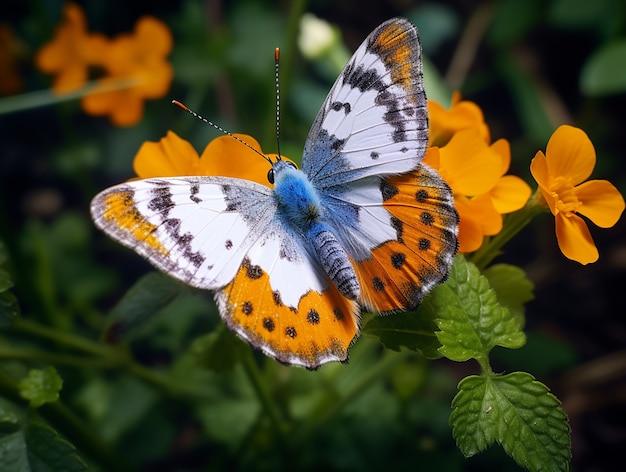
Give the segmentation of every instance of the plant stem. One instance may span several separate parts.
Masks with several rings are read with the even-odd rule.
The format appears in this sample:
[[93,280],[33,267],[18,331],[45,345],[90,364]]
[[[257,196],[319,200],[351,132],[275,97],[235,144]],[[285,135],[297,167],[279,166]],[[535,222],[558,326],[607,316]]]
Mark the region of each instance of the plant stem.
[[548,210],[547,206],[541,204],[540,193],[538,189],[534,195],[530,198],[525,207],[520,210],[505,217],[502,230],[495,236],[484,242],[481,248],[468,257],[468,260],[473,263],[481,270],[488,266],[492,261],[496,257],[501,253],[501,249],[509,240],[523,229],[535,216]]
[[404,352],[398,353],[389,351],[385,351],[383,357],[373,366],[339,395],[335,395],[336,392],[332,392],[333,395],[326,395],[312,411],[307,423],[297,432],[297,436],[293,438],[293,443],[296,447],[306,441],[329,421],[334,418],[337,414],[343,410],[344,406],[352,401],[358,396],[364,393],[379,380],[389,374],[393,366],[404,360],[406,356]]
[[273,424],[275,429],[281,437],[287,433],[287,425],[283,419],[276,404],[275,404],[262,379],[252,353],[251,349],[242,349],[242,358],[243,366],[254,389],[265,410]]

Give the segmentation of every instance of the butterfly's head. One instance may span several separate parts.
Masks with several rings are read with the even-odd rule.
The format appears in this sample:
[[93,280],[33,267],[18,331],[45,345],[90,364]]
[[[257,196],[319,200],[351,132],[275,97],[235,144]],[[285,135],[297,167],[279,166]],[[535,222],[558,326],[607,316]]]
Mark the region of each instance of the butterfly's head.
[[272,163],[272,166],[268,172],[267,177],[270,184],[277,185],[283,177],[291,172],[299,172],[295,163],[291,162],[292,161],[282,159],[279,157],[276,161]]

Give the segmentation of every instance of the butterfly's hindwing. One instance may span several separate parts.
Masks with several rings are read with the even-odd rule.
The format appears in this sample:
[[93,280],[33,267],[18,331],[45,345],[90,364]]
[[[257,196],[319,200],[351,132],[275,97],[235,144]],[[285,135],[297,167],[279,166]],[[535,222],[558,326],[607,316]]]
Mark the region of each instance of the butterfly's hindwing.
[[383,197],[382,207],[391,215],[391,226],[396,234],[394,238],[372,249],[370,257],[355,264],[362,291],[361,303],[370,310],[378,312],[389,312],[416,308],[424,297],[433,287],[447,278],[450,266],[457,249],[458,214],[454,207],[451,190],[434,170],[424,164],[413,172],[387,178],[381,183],[380,192]]
[[296,259],[305,261],[297,264],[282,257],[280,253],[260,244],[252,247],[232,282],[216,293],[216,299],[221,313],[229,328],[254,346],[283,363],[302,366],[312,369],[331,361],[347,361],[348,349],[359,333],[358,305],[344,297],[328,279],[315,260],[303,251]]

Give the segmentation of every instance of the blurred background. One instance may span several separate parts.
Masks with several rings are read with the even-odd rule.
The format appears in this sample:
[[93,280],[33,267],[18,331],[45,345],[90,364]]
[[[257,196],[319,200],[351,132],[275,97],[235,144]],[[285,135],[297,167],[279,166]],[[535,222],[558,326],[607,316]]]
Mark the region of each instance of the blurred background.
[[[299,162],[308,129],[333,81],[350,54],[376,25],[393,16],[406,16],[418,26],[427,62],[424,75],[429,96],[447,106],[453,90],[482,107],[493,139],[506,138],[512,143],[512,171],[534,186],[528,164],[559,124],[572,124],[585,130],[596,147],[598,160],[593,178],[608,179],[626,193],[626,118],[626,4],[621,0],[384,1],[358,0],[263,1],[259,0],[98,1],[82,2],[88,30],[112,37],[130,32],[145,14],[161,20],[171,32],[173,45],[168,57],[174,76],[168,91],[161,98],[146,100],[141,119],[131,126],[116,126],[105,116],[93,116],[82,110],[79,98],[62,98],[49,91],[54,78],[36,66],[36,53],[51,40],[62,17],[64,1],[6,0],[0,12],[0,237],[5,243],[21,311],[43,323],[97,335],[105,314],[140,276],[150,270],[147,264],[97,233],[87,214],[91,197],[105,187],[133,177],[132,160],[143,141],[157,141],[172,129],[200,151],[219,133],[170,105],[174,97],[224,128],[257,137],[265,152],[275,152],[274,47],[281,47],[281,148],[284,154]],[[548,215],[536,220],[508,245],[498,261],[521,265],[536,286],[536,298],[526,306],[528,344],[518,351],[495,350],[495,371],[526,370],[547,384],[563,403],[573,430],[573,471],[615,470],[626,443],[626,301],[624,295],[626,260],[626,223],[623,219],[609,231],[590,226],[601,256],[597,263],[584,267],[563,257],[556,244],[553,219]],[[96,424],[109,426],[102,435],[146,470],[209,470],[241,460],[241,467],[253,467],[255,461],[241,452],[247,443],[259,448],[261,439],[247,432],[221,436],[213,422],[220,411],[192,410],[182,402],[167,405],[160,396],[106,371],[97,380],[83,372],[64,375],[68,400]],[[414,407],[415,423],[387,429],[372,419],[387,399],[379,392],[342,419],[350,424],[345,431],[331,421],[335,433],[317,439],[301,464],[347,470],[389,464],[410,465],[409,450],[442,452],[431,464],[441,470],[517,470],[497,447],[465,462],[455,450],[446,417],[456,381],[476,367],[437,360],[429,368],[427,391],[438,394]],[[191,341],[195,330],[210,332],[218,316],[204,316],[208,301],[193,295],[154,322],[133,345],[133,352],[148,365],[170,365]],[[300,19],[305,12],[329,23],[336,35],[322,52],[302,50],[298,41]],[[92,400],[114,390],[119,401],[142,405],[98,412]],[[359,415],[368,416],[369,439],[336,437],[360,429]],[[158,440],[161,453],[149,452],[150,427],[168,432]],[[314,387],[307,372],[295,375],[299,391]],[[369,448],[382,451],[376,459],[358,456]],[[422,422],[428,407],[442,414]],[[415,443],[403,443],[407,430],[416,434]],[[134,408],[142,411],[125,422],[121,417]],[[394,440],[404,453],[386,443]],[[455,452],[443,462],[447,449]]]

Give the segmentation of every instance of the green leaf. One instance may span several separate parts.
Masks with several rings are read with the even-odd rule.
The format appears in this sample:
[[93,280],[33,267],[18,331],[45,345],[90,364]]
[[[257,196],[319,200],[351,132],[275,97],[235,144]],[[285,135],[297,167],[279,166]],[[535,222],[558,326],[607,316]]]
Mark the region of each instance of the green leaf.
[[363,327],[363,334],[377,337],[386,348],[396,351],[400,351],[402,347],[418,352],[430,359],[441,358],[441,353],[437,350],[442,346],[435,335],[436,325],[434,321],[436,312],[429,297],[427,297],[417,311],[402,313],[386,316],[376,316],[367,321]]
[[5,327],[11,324],[13,319],[20,315],[20,311],[19,306],[16,298],[10,291],[0,292],[0,327]]
[[602,96],[616,94],[626,91],[626,70],[623,66],[626,62],[626,39],[623,39],[607,44],[598,49],[585,63],[582,70],[580,80],[580,86],[583,93],[590,96]]
[[76,449],[48,426],[36,419],[24,420],[22,424],[17,416],[11,414],[0,406],[0,471],[22,471],[51,472],[61,471],[74,472],[87,470],[87,466],[76,453]]
[[459,385],[459,391],[452,403],[453,410],[450,417],[453,433],[458,446],[465,456],[469,457],[485,449],[496,441],[503,446],[504,450],[520,465],[532,471],[546,470],[563,471],[569,470],[569,463],[571,456],[570,428],[559,401],[548,389],[545,385],[537,381],[529,374],[522,372],[518,372],[502,376],[471,376],[462,380]]
[[46,403],[55,402],[59,397],[59,393],[63,385],[63,381],[54,368],[48,365],[44,370],[34,369],[30,370],[27,377],[22,380],[19,384],[19,391],[22,398],[29,400],[31,407],[37,408]]
[[104,338],[108,343],[117,343],[127,339],[138,332],[147,323],[162,309],[168,305],[180,294],[185,290],[184,286],[170,277],[159,272],[151,272],[142,277],[122,298],[109,314],[108,323],[105,329]]
[[242,345],[241,341],[221,323],[214,331],[206,335],[196,339],[193,343],[191,349],[192,354],[196,357],[197,361],[200,366],[215,372],[227,372],[231,370],[240,358]]
[[437,308],[438,317],[435,321],[440,330],[435,333],[443,346],[438,350],[445,356],[454,361],[465,361],[471,358],[478,359],[485,359],[492,348],[497,345],[513,349],[521,347],[525,342],[525,335],[520,329],[518,322],[511,316],[508,309],[499,304],[494,290],[490,288],[487,278],[483,276],[475,266],[459,256],[455,260],[448,281],[434,290],[432,296],[433,305]]
[[[0,267],[0,327],[4,327],[9,326],[15,317],[19,316],[20,312],[16,297],[9,291],[14,286],[10,273],[2,267]],[[6,247],[3,241],[0,239],[0,265],[4,265],[8,258]]]
[[488,279],[490,285],[495,291],[499,302],[504,306],[508,308],[512,316],[517,319],[521,327],[525,325],[524,308],[524,304],[534,298],[534,285],[526,276],[525,272],[519,267],[507,264],[496,264],[483,271],[483,275]]

